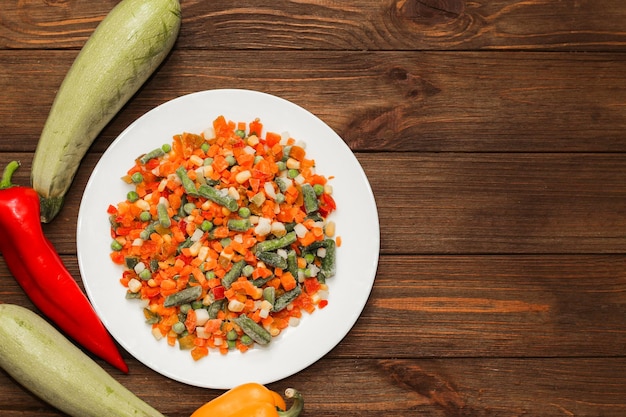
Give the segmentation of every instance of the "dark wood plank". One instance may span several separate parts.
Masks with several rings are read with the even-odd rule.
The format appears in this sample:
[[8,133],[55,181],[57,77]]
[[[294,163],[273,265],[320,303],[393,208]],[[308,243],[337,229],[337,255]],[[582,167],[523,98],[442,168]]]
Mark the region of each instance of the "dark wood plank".
[[[410,153],[358,153],[358,158],[368,176],[377,204],[381,230],[381,250],[383,254],[451,254],[598,253],[626,253],[626,228],[626,183],[622,180],[626,168],[626,153],[608,154],[478,154],[450,153],[432,154]],[[98,159],[98,154],[90,154],[83,163],[68,195],[66,204],[59,216],[50,224],[44,226],[50,239],[62,253],[74,253],[76,224],[81,197],[88,178]],[[25,160],[15,179],[17,184],[28,184],[30,164],[29,154],[0,154],[0,164],[4,165],[14,158]]]
[[[93,148],[102,152],[125,127],[153,107],[178,96],[202,90],[220,88],[243,88],[263,91],[283,97],[310,110],[331,126],[355,151],[512,152],[626,152],[626,113],[623,109],[626,98],[626,55],[600,54],[514,53],[415,53],[399,52],[377,53],[345,52],[255,52],[255,71],[243,64],[250,59],[250,51],[197,51],[174,51],[165,64],[104,131]],[[49,51],[36,56],[18,51],[0,51],[0,86],[6,104],[0,108],[0,122],[3,133],[0,139],[0,151],[33,151],[58,88],[77,51]]]
[[[626,255],[549,256],[381,256],[376,280],[368,303],[353,329],[328,356],[334,358],[435,358],[492,357],[622,357],[626,347],[626,330],[623,323],[626,310]],[[0,263],[0,280],[3,284],[0,294],[1,301],[33,307],[8,271],[4,263]],[[64,261],[77,280],[81,283],[76,258],[63,256]]]
[[[547,417],[576,416],[591,416],[622,417],[626,406],[626,361],[622,358],[600,360],[589,358],[567,359],[484,359],[464,358],[452,360],[416,360],[396,359],[374,360],[327,360],[316,364],[294,376],[269,386],[280,393],[288,386],[296,387],[305,394],[305,411],[301,417],[329,417],[333,416],[370,417],[385,415],[412,417],[418,415],[438,417],[462,416],[513,417],[526,415]],[[218,395],[221,391],[199,389],[165,379],[136,363],[131,363],[131,373],[123,376],[111,371],[131,391],[169,417],[187,417],[200,405]],[[58,416],[64,415],[43,404],[0,371],[0,413],[3,417]]]
[[[383,1],[378,0],[329,2],[310,0],[299,1],[249,2],[234,7],[230,1],[184,0],[182,4],[183,22],[179,44],[181,48],[202,49],[365,50],[472,50],[480,49],[505,50],[511,49],[580,51],[601,50],[624,50],[626,43],[623,24],[626,16],[620,0],[601,0],[593,2],[544,2],[509,0],[486,1],[444,0],[405,0]],[[35,48],[39,49],[80,48],[98,23],[118,1],[112,0],[99,2],[77,1],[71,3],[52,1],[43,2],[7,0],[0,12],[0,49]]]

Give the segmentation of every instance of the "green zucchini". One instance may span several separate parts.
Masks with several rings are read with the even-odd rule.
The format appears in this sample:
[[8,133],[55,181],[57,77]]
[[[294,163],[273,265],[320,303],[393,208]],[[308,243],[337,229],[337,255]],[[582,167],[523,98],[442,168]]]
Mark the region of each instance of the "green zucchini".
[[179,33],[181,22],[181,8],[178,0],[123,0],[115,6],[98,26],[82,48],[60,86],[41,134],[32,164],[31,184],[41,197],[41,221],[48,223],[54,218],[62,207],[65,196],[73,180],[82,159],[90,146],[101,131],[146,81],[162,62],[172,48]]
[[122,385],[40,316],[26,308],[11,304],[0,304],[0,366],[19,383],[46,402],[72,417],[100,417],[104,416],[127,417],[163,417],[163,415],[143,401]]

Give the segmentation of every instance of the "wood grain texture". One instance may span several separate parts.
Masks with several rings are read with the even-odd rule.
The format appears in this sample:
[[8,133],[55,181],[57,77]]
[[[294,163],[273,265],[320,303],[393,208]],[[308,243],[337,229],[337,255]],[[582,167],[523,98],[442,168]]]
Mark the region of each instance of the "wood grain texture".
[[[406,417],[422,416],[443,417],[512,417],[541,415],[546,417],[579,416],[597,416],[618,417],[624,414],[623,387],[626,382],[626,362],[623,358],[598,360],[593,358],[561,359],[492,359],[465,358],[452,360],[425,359],[341,360],[332,359],[316,364],[285,382],[271,383],[270,388],[280,391],[293,384],[308,393],[303,417],[320,416],[346,416],[355,417],[385,414]],[[199,405],[217,396],[221,392],[184,386],[160,378],[153,372],[130,361],[130,375],[120,375],[113,370],[108,370],[120,379],[125,386],[169,417],[187,417]],[[15,384],[4,374],[0,372],[0,402],[5,410],[2,415],[9,417],[43,416],[50,417],[63,415],[47,406]]]
[[[622,357],[626,347],[626,330],[623,325],[626,314],[626,255],[565,255],[485,256],[383,256],[380,261],[375,285],[363,313],[350,333],[328,356],[348,360],[356,358],[389,359],[399,358],[528,357],[578,358],[587,357]],[[32,306],[4,264],[0,264],[0,282],[4,283],[0,296],[3,301]],[[75,256],[63,256],[64,261],[70,271],[82,285]]]
[[[443,50],[550,50],[575,51],[621,50],[626,44],[624,25],[626,16],[620,0],[576,1],[494,0],[354,0],[340,1],[302,0],[252,1],[234,5],[229,1],[182,0],[183,24],[179,42],[189,49],[256,50]],[[6,0],[0,14],[0,49],[35,49],[80,48],[97,24],[118,1],[108,0],[95,3],[87,0]]]
[[[622,152],[626,151],[626,116],[623,99],[626,95],[626,56],[599,53],[590,55],[546,53],[419,53],[397,52],[374,53],[350,52],[255,52],[255,72],[241,63],[250,59],[250,53],[242,51],[191,51],[174,51],[164,65],[103,132],[93,148],[102,152],[121,131],[137,118],[155,106],[178,96],[202,90],[221,88],[242,88],[258,90],[281,96],[306,108],[330,125],[354,151],[409,152]],[[77,52],[73,51],[45,51],[35,57],[31,54],[12,51],[0,51],[0,90],[5,91],[7,104],[0,110],[0,124],[5,140],[0,142],[0,151],[33,151],[57,89]]]
[[[490,254],[593,253],[618,254],[626,252],[626,184],[623,180],[626,169],[626,154],[516,153],[497,154],[487,153],[358,153],[357,157],[371,183],[378,210],[381,229],[381,253],[386,254]],[[75,231],[81,196],[100,154],[89,154],[82,164],[59,217],[45,227],[46,233],[61,253],[75,253]],[[25,161],[15,180],[27,185],[30,166],[29,154],[7,154],[0,162],[18,159]]]
[[[372,185],[381,227],[381,254],[374,286],[364,310],[349,334],[322,359],[297,374],[269,385],[279,392],[292,385],[306,393],[305,417],[356,416],[509,417],[532,416],[624,417],[626,409],[626,11],[624,0],[361,0],[258,0],[235,3],[223,0],[182,0],[184,25],[171,56],[101,133],[82,163],[60,215],[43,229],[80,285],[75,234],[80,200],[89,176],[102,153],[127,126],[150,109],[172,98],[205,89],[242,88],[272,93],[299,104],[325,121],[351,147]],[[14,181],[26,186],[36,142],[61,81],[92,30],[119,0],[5,0],[0,13],[0,168],[16,158],[23,161]],[[156,373],[122,351],[132,370],[126,376],[99,359],[95,360],[125,386],[169,417],[189,416],[196,407],[222,393],[178,383]],[[0,371],[0,417],[63,416]],[[0,300],[36,309],[0,260]]]

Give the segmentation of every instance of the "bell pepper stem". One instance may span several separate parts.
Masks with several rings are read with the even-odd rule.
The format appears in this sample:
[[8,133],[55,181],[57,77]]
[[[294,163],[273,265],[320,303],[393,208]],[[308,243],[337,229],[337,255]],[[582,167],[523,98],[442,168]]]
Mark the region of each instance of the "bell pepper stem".
[[0,189],[5,189],[9,188],[13,186],[12,182],[11,182],[13,174],[19,168],[20,164],[18,161],[11,161],[5,168],[2,176],[0,182]]
[[304,405],[304,400],[302,394],[298,391],[292,388],[287,388],[285,391],[285,396],[290,399],[293,399],[293,403],[290,409],[285,411],[278,411],[278,415],[281,417],[296,417],[300,414],[303,409]]

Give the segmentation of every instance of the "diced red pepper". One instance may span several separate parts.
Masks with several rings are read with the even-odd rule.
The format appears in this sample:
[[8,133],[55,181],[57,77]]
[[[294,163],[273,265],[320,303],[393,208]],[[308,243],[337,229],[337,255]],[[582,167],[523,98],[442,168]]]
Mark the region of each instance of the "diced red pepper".
[[215,299],[216,300],[220,300],[225,298],[225,289],[224,287],[220,285],[221,286],[217,286],[211,289],[211,291]]

